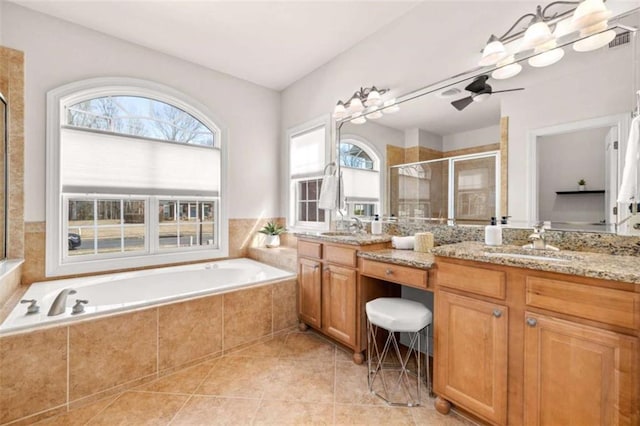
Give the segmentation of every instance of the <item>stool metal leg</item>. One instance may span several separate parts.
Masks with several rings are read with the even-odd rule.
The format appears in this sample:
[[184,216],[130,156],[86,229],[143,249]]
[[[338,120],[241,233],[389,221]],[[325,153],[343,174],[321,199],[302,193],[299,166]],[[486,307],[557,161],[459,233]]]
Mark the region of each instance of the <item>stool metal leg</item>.
[[[409,333],[410,337],[409,349],[404,357],[401,353],[396,333],[390,331],[381,352],[376,338],[378,327],[367,320],[368,364],[368,379],[369,391],[386,401],[390,405],[415,406],[421,405],[422,368],[426,368],[427,388],[430,395],[431,389],[428,356],[429,351],[428,326],[417,332]],[[398,378],[390,389],[383,371],[398,371]],[[398,392],[401,388],[408,401],[403,403],[391,401],[391,391]],[[422,366],[421,335],[426,331],[426,343],[427,349],[426,362]],[[393,367],[385,366],[386,359],[392,351],[400,364]],[[416,397],[412,397],[409,373],[417,378]],[[375,381],[379,376],[384,394],[379,393],[373,389]],[[415,371],[411,371],[409,366],[413,354],[417,366]]]

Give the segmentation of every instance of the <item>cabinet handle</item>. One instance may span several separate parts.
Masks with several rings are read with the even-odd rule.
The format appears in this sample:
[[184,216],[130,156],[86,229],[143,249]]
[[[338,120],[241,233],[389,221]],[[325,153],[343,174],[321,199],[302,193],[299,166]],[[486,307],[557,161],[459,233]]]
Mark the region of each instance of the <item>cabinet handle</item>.
[[499,318],[502,316],[502,311],[498,309],[494,309],[493,314],[494,317]]
[[326,272],[330,272],[330,268],[329,267],[325,267],[324,270]]
[[531,327],[535,327],[537,324],[537,320],[534,318],[527,318],[526,323],[527,321],[527,325]]
[[319,265],[314,265],[313,269],[316,270],[319,268]]
[[393,270],[391,269],[387,269],[385,272],[386,276],[387,274],[388,276],[393,274]]

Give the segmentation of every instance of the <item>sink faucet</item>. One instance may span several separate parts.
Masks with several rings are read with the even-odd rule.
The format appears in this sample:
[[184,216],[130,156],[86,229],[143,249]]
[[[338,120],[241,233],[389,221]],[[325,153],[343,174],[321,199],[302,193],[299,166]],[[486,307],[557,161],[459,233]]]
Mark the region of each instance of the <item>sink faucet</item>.
[[352,219],[356,222],[349,226],[350,229],[353,228],[353,233],[358,233],[363,232],[364,228],[362,221],[358,218],[356,217],[352,217]]
[[558,251],[560,250],[556,247],[546,243],[546,239],[545,230],[543,223],[539,223],[533,226],[533,233],[529,235],[528,239],[531,241],[531,244],[527,244],[522,247],[524,248],[539,250],[549,250]]
[[66,302],[68,295],[78,293],[73,289],[63,289],[56,297],[52,304],[50,309],[47,315],[50,316],[54,316],[59,315],[65,312]]
[[528,239],[531,241],[531,245],[533,249],[546,249],[546,239],[544,227],[542,223],[539,223],[533,226],[533,233],[529,235]]

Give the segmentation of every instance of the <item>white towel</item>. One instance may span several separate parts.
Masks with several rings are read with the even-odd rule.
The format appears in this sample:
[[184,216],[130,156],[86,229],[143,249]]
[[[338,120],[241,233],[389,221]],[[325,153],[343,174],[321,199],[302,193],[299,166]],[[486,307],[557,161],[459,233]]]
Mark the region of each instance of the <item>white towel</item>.
[[396,249],[405,250],[413,250],[415,243],[415,236],[408,236],[404,237],[392,236],[392,247]]
[[318,204],[318,208],[331,210],[335,208],[336,204],[338,188],[338,178],[334,175],[324,175],[322,182]]
[[640,116],[634,118],[631,123],[628,142],[627,143],[623,174],[621,185],[618,194],[617,202],[621,203],[628,203],[637,200],[638,190],[638,166],[640,150]]

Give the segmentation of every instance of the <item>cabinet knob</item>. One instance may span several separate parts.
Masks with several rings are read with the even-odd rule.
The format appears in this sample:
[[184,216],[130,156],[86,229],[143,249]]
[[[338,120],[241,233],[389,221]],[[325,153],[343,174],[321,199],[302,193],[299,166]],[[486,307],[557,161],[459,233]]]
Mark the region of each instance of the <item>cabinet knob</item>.
[[534,318],[527,318],[526,323],[527,321],[527,325],[531,327],[535,327],[537,324],[537,320]]
[[502,311],[498,309],[494,309],[493,314],[494,317],[499,318],[502,316]]
[[385,272],[386,275],[391,275],[393,274],[393,270],[391,269],[387,269]]

